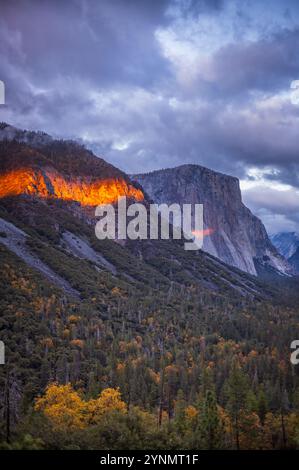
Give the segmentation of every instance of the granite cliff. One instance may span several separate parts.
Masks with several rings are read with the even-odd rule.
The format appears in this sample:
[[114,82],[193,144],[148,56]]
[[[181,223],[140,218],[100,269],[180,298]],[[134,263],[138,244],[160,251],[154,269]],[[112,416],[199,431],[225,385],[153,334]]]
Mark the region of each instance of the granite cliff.
[[204,237],[203,250],[229,264],[246,272],[256,275],[259,265],[267,266],[282,273],[288,273],[290,268],[285,260],[272,244],[260,219],[253,215],[249,209],[243,204],[238,179],[234,177],[219,173],[197,165],[184,165],[176,168],[160,170],[145,174],[132,175],[132,179],[139,183],[151,200],[158,204],[165,203],[169,204],[200,203],[204,204],[204,230],[208,235]]

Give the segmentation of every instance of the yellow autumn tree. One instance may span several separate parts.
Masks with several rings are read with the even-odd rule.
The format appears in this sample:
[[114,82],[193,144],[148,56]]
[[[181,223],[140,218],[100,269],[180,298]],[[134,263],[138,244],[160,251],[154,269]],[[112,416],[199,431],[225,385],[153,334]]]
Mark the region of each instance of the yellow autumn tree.
[[98,423],[103,416],[108,412],[117,411],[124,414],[127,412],[127,406],[125,402],[121,398],[121,394],[118,388],[107,388],[102,391],[97,399],[92,399],[86,402],[86,406],[85,411],[89,424],[93,424]]
[[196,418],[198,414],[198,410],[192,405],[190,405],[185,408],[185,416],[187,420],[187,421],[192,422]]
[[97,399],[92,399],[88,401],[82,400],[78,393],[72,388],[71,384],[63,385],[59,385],[55,382],[47,386],[44,396],[37,398],[35,402],[35,410],[42,412],[50,421],[55,428],[61,430],[71,430],[82,429],[89,425],[96,424],[108,413],[114,411],[122,413],[126,413],[127,409],[126,403],[122,401],[119,389],[107,388],[102,391]]
[[72,430],[85,428],[85,423],[84,410],[85,406],[84,402],[80,397],[77,392],[75,392],[70,384],[64,385],[59,385],[54,383],[49,385],[48,386],[44,396],[37,398],[35,404],[35,410],[43,412],[45,415],[57,429],[64,430],[70,429]]

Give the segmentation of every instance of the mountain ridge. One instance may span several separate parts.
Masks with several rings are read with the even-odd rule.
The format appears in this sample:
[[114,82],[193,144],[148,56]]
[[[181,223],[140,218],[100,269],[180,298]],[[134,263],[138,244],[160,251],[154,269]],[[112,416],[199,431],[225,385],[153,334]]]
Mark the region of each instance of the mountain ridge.
[[48,139],[45,144],[32,147],[26,143],[23,134],[21,139],[5,139],[3,132],[0,138],[2,144],[0,150],[0,197],[24,194],[38,195],[42,197],[57,197],[79,202],[85,205],[96,205],[102,203],[114,203],[120,195],[140,201],[144,199],[142,191],[139,187],[134,186],[127,175],[75,142],[52,140],[49,144]]
[[291,258],[291,257],[296,251],[299,246],[299,235],[297,232],[293,231],[291,232],[279,232],[271,235],[270,238],[272,242],[276,247],[281,254],[287,259]]
[[[26,242],[30,244],[31,258],[37,256],[33,241],[42,238],[44,244],[54,244],[55,253],[72,240],[72,236],[79,237],[88,230],[86,252],[99,245],[92,228],[96,221],[93,207],[100,203],[115,202],[116,196],[123,195],[132,196],[133,200],[148,200],[139,183],[135,183],[125,174],[97,157],[80,145],[67,142],[46,139],[45,145],[38,144],[38,149],[24,142],[17,141],[13,138],[0,140],[0,179],[6,177],[9,171],[21,171],[20,178],[13,178],[12,186],[2,185],[1,202],[3,218],[17,225],[21,222],[20,229],[30,234],[33,230],[33,238]],[[111,252],[105,252],[105,244],[101,245],[97,259],[105,258],[106,268],[100,263],[95,263],[98,269],[106,269],[109,264],[118,270],[112,255],[112,251],[117,251],[119,257],[123,259],[126,266],[129,259],[130,269],[120,269],[119,274],[132,279],[140,279],[137,266],[133,268],[134,260],[141,258],[143,263],[141,269],[148,273],[141,277],[144,284],[150,276],[157,277],[159,271],[164,271],[164,282],[183,281],[189,284],[193,282],[220,292],[222,288],[238,292],[242,295],[257,296],[263,295],[263,288],[250,278],[222,263],[202,251],[192,256],[183,250],[183,245],[174,241],[134,241],[126,240],[122,247],[114,241],[110,241]],[[95,188],[96,197],[90,201],[86,199],[91,187],[86,184],[98,178],[101,187],[108,190],[101,199],[99,189]],[[107,174],[111,175],[112,170],[118,191],[111,186],[105,187]],[[71,192],[66,192],[64,187],[58,179],[57,173],[65,178],[64,184],[68,184]],[[27,185],[28,167],[34,174],[34,178]],[[74,180],[79,186],[80,192],[72,191]],[[78,176],[81,167],[84,167],[84,176]],[[81,243],[81,252],[84,252],[84,239]],[[35,140],[34,133],[30,133],[31,137],[30,141]],[[121,177],[123,186],[117,186]],[[86,201],[92,203],[91,207],[85,205]],[[157,261],[160,256],[160,267],[157,266]],[[74,228],[80,223],[80,229]],[[65,247],[70,252],[70,246]],[[45,264],[45,258],[40,260]],[[20,131],[23,140],[24,134]],[[86,228],[81,222],[86,223]]]

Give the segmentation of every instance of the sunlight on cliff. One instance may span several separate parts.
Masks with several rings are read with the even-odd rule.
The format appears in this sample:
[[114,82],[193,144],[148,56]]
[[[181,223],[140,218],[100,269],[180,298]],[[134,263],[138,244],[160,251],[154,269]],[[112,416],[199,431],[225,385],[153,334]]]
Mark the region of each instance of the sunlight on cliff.
[[89,178],[67,178],[55,171],[38,170],[34,170],[30,168],[16,170],[0,175],[0,198],[24,194],[31,195],[37,195],[43,198],[56,198],[68,201],[76,201],[85,206],[94,206],[100,204],[107,204],[117,202],[118,198],[124,196],[131,198],[137,201],[141,201],[145,198],[142,192],[123,179],[107,179],[105,180]]
[[200,230],[196,230],[192,231],[192,233],[195,237],[196,238],[203,238],[203,237],[212,235],[215,231],[213,228],[206,228],[208,229]]

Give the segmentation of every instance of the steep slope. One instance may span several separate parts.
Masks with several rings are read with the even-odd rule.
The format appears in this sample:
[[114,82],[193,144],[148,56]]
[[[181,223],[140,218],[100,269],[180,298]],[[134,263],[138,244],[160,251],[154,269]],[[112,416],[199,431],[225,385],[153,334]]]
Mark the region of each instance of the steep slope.
[[[129,177],[76,143],[54,140],[41,134],[30,133],[28,138],[26,132],[18,131],[13,133],[14,138],[7,139],[3,135],[4,130],[11,132],[11,127],[2,125],[2,142],[0,141],[0,209],[2,219],[11,223],[29,236],[21,240],[23,259],[40,271],[51,280],[49,273],[54,273],[63,278],[77,291],[85,287],[72,282],[73,277],[62,268],[71,260],[72,269],[79,269],[82,261],[90,263],[95,271],[103,271],[133,284],[166,289],[173,283],[188,285],[194,284],[223,296],[231,296],[237,293],[242,297],[268,297],[268,290],[252,278],[222,263],[206,253],[186,253],[182,241],[127,241],[121,244],[109,240],[99,241],[95,236],[95,227],[94,206],[100,203],[115,202],[119,196],[125,195],[134,200],[146,200],[140,185],[131,181]],[[6,233],[1,242],[20,256],[15,244],[9,243],[10,233]]]
[[[231,298],[236,295],[241,297],[264,298],[271,296],[271,291],[256,279],[234,268],[228,266],[204,252],[185,252],[182,241],[163,240],[127,241],[124,245],[111,240],[98,240],[95,235],[95,220],[82,213],[79,206],[74,212],[72,205],[67,201],[38,198],[25,195],[0,199],[0,216],[3,220],[0,242],[13,251],[32,266],[31,259],[38,259],[40,263],[33,266],[52,281],[45,270],[40,268],[46,265],[50,271],[65,279],[75,290],[84,291],[86,287],[84,283],[76,283],[76,272],[82,271],[82,263],[87,262],[91,270],[98,272],[104,272],[135,287],[168,290],[172,284],[189,286],[194,285],[223,297]],[[11,243],[10,234],[6,229],[8,223],[26,234],[26,245],[22,242],[21,246]],[[27,260],[15,249],[16,245],[18,249],[26,250]]]
[[[267,302],[250,302],[246,299],[221,297],[196,286],[172,285],[168,289],[150,290],[136,288],[105,273],[93,273],[91,267],[81,260],[75,276],[85,298],[79,301],[67,296],[13,254],[0,245],[1,271],[0,282],[1,338],[5,338],[7,365],[0,368],[1,391],[6,389],[8,366],[15,390],[22,392],[12,395],[14,408],[18,410],[17,421],[12,420],[13,437],[18,432],[17,425],[21,420],[21,430],[48,443],[46,448],[54,449],[84,448],[84,443],[90,443],[91,436],[105,435],[110,436],[110,443],[90,445],[94,449],[118,449],[114,436],[119,436],[117,442],[124,442],[124,421],[113,415],[113,433],[105,424],[103,430],[98,424],[86,435],[81,433],[73,441],[71,430],[67,427],[66,434],[71,439],[66,441],[61,432],[49,429],[48,423],[33,414],[34,399],[42,394],[49,383],[70,384],[84,396],[96,397],[100,390],[119,387],[122,398],[134,410],[137,405],[147,412],[130,417],[138,449],[150,422],[153,429],[157,429],[158,410],[162,409],[168,430],[178,399],[196,405],[206,377],[218,393],[217,400],[223,404],[231,364],[239,360],[253,389],[265,389],[266,399],[279,424],[281,409],[280,396],[290,397],[290,418],[294,421],[294,393],[298,388],[298,373],[289,360],[291,341],[298,336],[298,310],[273,306]],[[283,369],[286,386],[282,395],[274,394],[282,374]],[[170,436],[163,428],[155,440],[159,445],[163,436]],[[144,414],[146,421],[140,432],[136,425]],[[165,442],[165,450],[174,443],[172,430],[170,439]],[[165,394],[161,393],[161,380],[165,376]],[[261,447],[261,431],[257,435],[257,445]],[[147,438],[144,445],[147,450],[151,441]],[[5,401],[0,397],[2,407]],[[5,439],[2,431],[0,438]],[[256,424],[256,412],[253,417]]]
[[78,297],[78,291],[72,288],[68,282],[56,273],[37,256],[30,250],[27,244],[29,236],[23,231],[11,223],[1,218],[0,219],[0,242],[7,248],[14,253],[27,264],[41,273],[52,283],[58,286],[68,294],[74,297]]
[[270,237],[270,238],[273,244],[282,255],[287,259],[291,258],[295,253],[297,250],[299,246],[299,234],[295,232],[280,232],[271,236]]
[[180,204],[189,203],[193,204],[201,202],[204,206],[204,224],[207,235],[204,239],[203,249],[224,262],[254,275],[257,275],[256,263],[266,264],[282,273],[287,273],[291,269],[271,243],[262,222],[256,217],[251,212],[242,202],[238,179],[230,176],[219,173],[197,165],[185,165],[175,168],[155,171],[147,174],[132,175],[132,179],[140,184],[146,193],[155,203]]
[[93,206],[104,203],[114,203],[121,195],[139,201],[143,200],[143,194],[139,187],[133,185],[125,174],[103,160],[97,157],[76,142],[51,140],[50,136],[38,133],[34,139],[35,133],[29,133],[30,139],[25,131],[20,131],[2,123],[0,127],[0,138],[2,142],[0,150],[0,198],[24,194],[31,195],[36,195],[43,198],[55,198],[77,202],[85,206]]
[[294,269],[297,274],[299,274],[299,246],[298,246],[296,251],[295,252],[288,260],[291,265]]

